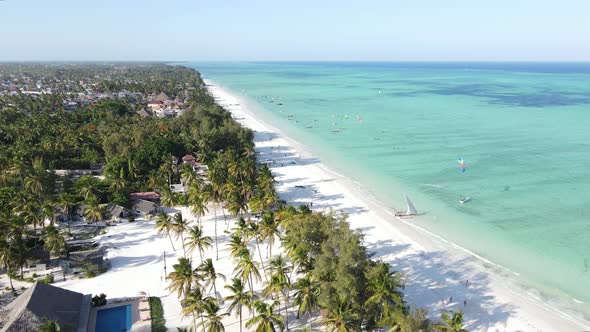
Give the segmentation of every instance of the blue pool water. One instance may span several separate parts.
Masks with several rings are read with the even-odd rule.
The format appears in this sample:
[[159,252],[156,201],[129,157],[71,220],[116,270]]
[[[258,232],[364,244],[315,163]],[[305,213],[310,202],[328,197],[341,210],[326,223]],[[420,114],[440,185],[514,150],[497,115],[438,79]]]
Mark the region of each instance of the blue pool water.
[[113,308],[98,310],[95,328],[95,332],[104,332],[127,331],[131,331],[131,305],[124,305],[126,306],[113,307]]

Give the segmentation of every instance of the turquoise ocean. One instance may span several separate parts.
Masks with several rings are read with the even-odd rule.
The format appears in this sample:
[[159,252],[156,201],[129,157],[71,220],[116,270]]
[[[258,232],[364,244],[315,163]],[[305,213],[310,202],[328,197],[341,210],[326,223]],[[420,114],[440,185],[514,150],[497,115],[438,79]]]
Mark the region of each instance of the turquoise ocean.
[[[542,296],[575,308],[590,318],[590,64],[528,63],[286,63],[190,63],[207,78],[249,100],[256,115],[304,145],[327,166],[361,184],[385,206],[400,209],[404,208],[403,193],[408,193],[420,214],[413,222],[505,268],[518,284]],[[468,171],[461,173],[457,157],[463,158]],[[470,203],[460,204],[459,199],[471,196]]]

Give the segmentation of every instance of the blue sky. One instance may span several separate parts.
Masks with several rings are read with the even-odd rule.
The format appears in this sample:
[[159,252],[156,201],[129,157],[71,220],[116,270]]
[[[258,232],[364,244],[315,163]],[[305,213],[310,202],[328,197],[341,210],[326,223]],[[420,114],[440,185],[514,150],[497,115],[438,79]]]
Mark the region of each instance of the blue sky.
[[590,61],[590,1],[586,0],[378,0],[351,1],[343,0],[288,1],[274,0],[160,0],[0,0],[0,21],[2,28],[0,47],[0,61],[13,60],[349,60],[370,61]]

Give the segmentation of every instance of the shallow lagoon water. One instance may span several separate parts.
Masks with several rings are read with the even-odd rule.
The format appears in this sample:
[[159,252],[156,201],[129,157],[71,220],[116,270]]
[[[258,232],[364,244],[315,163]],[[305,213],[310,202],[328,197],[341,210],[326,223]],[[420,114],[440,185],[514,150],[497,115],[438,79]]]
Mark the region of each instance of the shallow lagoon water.
[[[387,207],[403,208],[403,193],[407,192],[422,215],[413,222],[503,267],[522,285],[587,313],[590,298],[590,64],[446,63],[196,63],[190,65],[202,72],[204,76],[248,98],[260,116],[305,145],[328,166],[360,183]],[[463,157],[468,170],[462,174],[456,157]],[[459,200],[466,196],[472,197],[470,203],[460,204]]]

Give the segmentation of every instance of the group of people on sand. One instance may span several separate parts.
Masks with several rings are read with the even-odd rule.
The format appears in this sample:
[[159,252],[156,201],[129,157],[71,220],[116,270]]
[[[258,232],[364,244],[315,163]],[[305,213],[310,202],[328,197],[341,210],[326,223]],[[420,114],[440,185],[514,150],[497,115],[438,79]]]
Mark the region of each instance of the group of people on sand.
[[[448,305],[453,303],[453,298],[451,295],[446,304]],[[465,280],[464,284],[466,288],[469,286],[469,280]],[[464,309],[467,305],[467,299],[464,299],[463,304]],[[441,302],[444,307],[445,305],[445,299],[442,299]]]

